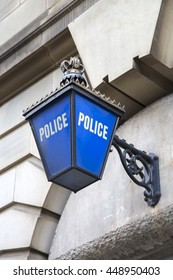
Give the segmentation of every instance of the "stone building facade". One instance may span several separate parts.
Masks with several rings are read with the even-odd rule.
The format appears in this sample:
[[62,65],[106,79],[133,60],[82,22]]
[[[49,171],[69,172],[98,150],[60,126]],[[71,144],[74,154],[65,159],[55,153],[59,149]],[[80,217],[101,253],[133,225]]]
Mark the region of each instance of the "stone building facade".
[[[173,2],[169,0],[108,0],[2,0],[0,6],[0,171],[0,259],[165,259],[173,256],[173,193],[172,189],[173,173],[173,146],[172,142],[173,130],[173,37]],[[110,153],[103,179],[95,183],[75,194],[58,185],[48,182],[40,158],[29,124],[23,117],[23,110],[36,101],[57,88],[62,76],[60,69],[60,62],[76,55],[80,57],[85,67],[85,75],[91,88],[98,90],[126,106],[126,113],[117,131],[118,135],[148,153],[153,152],[159,156],[161,195],[159,203],[154,207],[148,207],[143,198],[143,190],[132,182],[123,168],[115,149]]]

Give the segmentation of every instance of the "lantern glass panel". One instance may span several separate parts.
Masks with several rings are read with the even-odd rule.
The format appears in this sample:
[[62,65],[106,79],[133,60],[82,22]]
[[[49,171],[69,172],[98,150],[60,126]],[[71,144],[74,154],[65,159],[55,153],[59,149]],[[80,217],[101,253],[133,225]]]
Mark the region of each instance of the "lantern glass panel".
[[101,176],[102,169],[104,166],[105,160],[108,150],[114,131],[117,120],[117,116],[105,108],[84,96],[83,96],[78,93],[75,94],[76,126],[76,166],[83,169],[87,172],[91,173],[98,178],[102,177]]
[[71,166],[71,129],[70,106],[70,95],[66,95],[64,98],[60,97],[58,101],[54,103],[50,103],[51,106],[46,106],[37,114],[33,115],[31,122],[31,124],[35,137],[40,154],[41,155],[48,179],[52,178],[58,174]]

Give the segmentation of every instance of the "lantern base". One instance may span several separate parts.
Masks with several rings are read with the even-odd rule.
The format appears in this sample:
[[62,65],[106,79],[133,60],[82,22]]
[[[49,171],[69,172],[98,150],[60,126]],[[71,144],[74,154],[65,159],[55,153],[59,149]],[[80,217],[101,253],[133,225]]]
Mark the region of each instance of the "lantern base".
[[47,179],[52,182],[60,185],[65,188],[70,190],[76,193],[77,192],[91,184],[101,179],[101,178],[95,176],[85,172],[84,171],[79,169],[73,168],[74,169],[67,170],[59,175]]

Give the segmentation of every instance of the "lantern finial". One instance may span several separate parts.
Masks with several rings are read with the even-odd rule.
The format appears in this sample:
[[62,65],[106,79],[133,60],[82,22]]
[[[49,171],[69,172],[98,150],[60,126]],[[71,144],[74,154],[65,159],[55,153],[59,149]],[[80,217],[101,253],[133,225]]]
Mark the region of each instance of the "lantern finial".
[[80,84],[84,86],[87,86],[87,84],[86,80],[83,75],[82,75],[84,71],[84,67],[81,62],[79,58],[80,57],[74,56],[76,57],[71,57],[70,60],[65,60],[61,63],[60,67],[62,71],[64,74],[64,76],[61,81],[60,84],[61,87],[65,86],[67,84],[72,81],[78,82]]

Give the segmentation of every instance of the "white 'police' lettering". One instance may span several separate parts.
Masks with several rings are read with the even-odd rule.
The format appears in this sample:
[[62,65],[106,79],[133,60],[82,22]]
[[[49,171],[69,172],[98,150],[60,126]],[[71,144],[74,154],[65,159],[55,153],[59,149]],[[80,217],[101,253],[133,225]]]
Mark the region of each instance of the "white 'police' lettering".
[[54,119],[48,123],[47,123],[42,127],[39,130],[40,139],[42,142],[45,138],[47,139],[60,131],[64,128],[68,126],[67,118],[66,113],[61,114],[63,115],[58,116]]
[[85,130],[91,131],[90,132],[95,134],[104,139],[107,140],[108,126],[107,126],[100,122],[96,120],[95,120],[87,115],[85,115],[81,112],[79,113],[78,122],[78,126],[83,126]]

